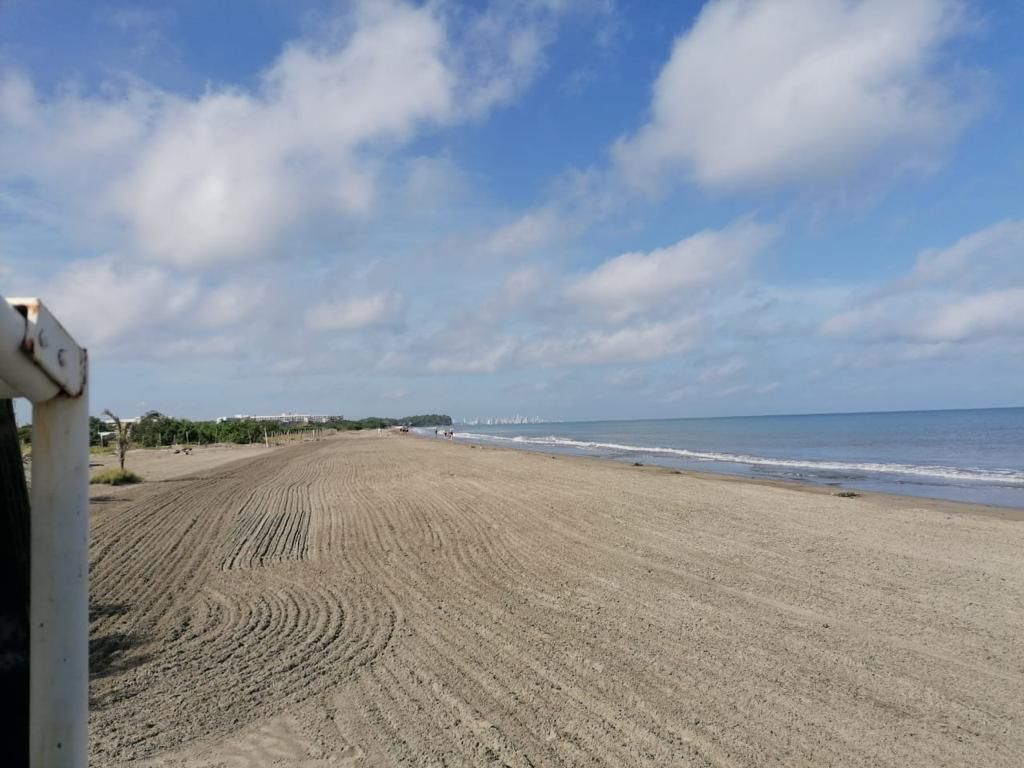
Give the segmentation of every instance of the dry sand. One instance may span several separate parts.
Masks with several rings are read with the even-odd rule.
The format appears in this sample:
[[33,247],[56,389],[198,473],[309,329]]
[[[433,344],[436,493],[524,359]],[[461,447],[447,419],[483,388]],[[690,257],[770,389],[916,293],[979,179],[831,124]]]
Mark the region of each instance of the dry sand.
[[[173,448],[130,449],[126,458],[126,469],[133,471],[147,481],[159,481],[201,472],[226,463],[261,455],[270,451],[262,444],[246,445],[216,444],[192,448],[190,453],[175,453]],[[95,474],[117,466],[118,462],[116,455],[112,453],[93,453],[90,459],[91,473]]]
[[290,446],[183,478],[147,483],[93,505],[92,765],[253,766],[674,766],[1019,766],[1024,762],[1024,528],[1019,515],[878,495],[845,500],[812,490],[673,473],[663,469],[456,445],[407,437],[364,435]]

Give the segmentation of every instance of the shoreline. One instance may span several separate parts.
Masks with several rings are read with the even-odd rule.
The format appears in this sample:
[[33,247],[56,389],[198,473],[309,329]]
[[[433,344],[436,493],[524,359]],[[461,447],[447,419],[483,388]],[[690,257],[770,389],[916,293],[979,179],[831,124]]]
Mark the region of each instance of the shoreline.
[[[429,435],[416,434],[414,438],[450,445],[488,451],[505,451],[517,454],[534,454],[558,459],[598,463],[603,466],[607,465],[616,466],[631,470],[647,470],[670,474],[678,474],[706,481],[720,481],[797,491],[829,497],[838,497],[838,492],[846,490],[846,486],[833,486],[806,481],[766,477],[760,477],[672,467],[660,464],[646,463],[639,467],[622,460],[611,457],[588,456],[568,453],[558,453],[499,445],[488,445],[462,440],[447,441],[436,440]],[[979,515],[1012,521],[1024,521],[1024,508],[1009,506],[952,500],[920,495],[900,494],[856,489],[857,496],[846,500],[852,502],[862,499],[880,500],[889,505],[901,508],[927,508],[937,512],[971,515]]]
[[860,492],[877,492],[1024,510],[1024,469],[1019,461],[1024,440],[1024,408],[994,409],[813,414],[716,418],[663,419],[470,426],[456,426],[457,440],[541,451],[634,461],[715,474],[793,481]]

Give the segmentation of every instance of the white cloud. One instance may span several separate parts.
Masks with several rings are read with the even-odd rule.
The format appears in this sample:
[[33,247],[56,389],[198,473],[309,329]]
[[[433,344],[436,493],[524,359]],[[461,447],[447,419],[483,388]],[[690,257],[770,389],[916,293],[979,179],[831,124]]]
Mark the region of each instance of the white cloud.
[[698,382],[705,384],[714,383],[729,379],[745,369],[746,365],[744,361],[738,358],[732,358],[721,363],[706,367],[697,377]]
[[500,256],[525,252],[558,238],[571,228],[556,209],[552,207],[544,207],[524,214],[515,220],[499,227],[485,238],[481,248],[484,253]]
[[714,396],[719,397],[731,397],[740,394],[763,395],[771,392],[779,388],[780,384],[774,381],[756,385],[754,384],[737,384],[713,391]]
[[512,364],[520,349],[520,341],[510,336],[503,336],[478,345],[459,344],[453,349],[444,351],[431,357],[426,367],[430,372],[442,374],[451,373],[463,373],[474,374],[493,373]]
[[512,272],[506,276],[502,288],[500,303],[503,308],[514,307],[528,301],[543,289],[545,282],[545,273],[543,269],[537,266],[529,266]]
[[693,318],[685,318],[669,322],[645,323],[609,331],[591,330],[571,336],[541,340],[525,345],[521,356],[523,361],[529,363],[534,362],[549,366],[587,365],[618,362],[641,362],[679,355],[691,348],[696,340],[700,324]]
[[245,347],[245,340],[237,335],[225,335],[219,334],[211,336],[178,338],[165,343],[155,345],[151,351],[156,356],[165,360],[179,363],[188,358],[229,358],[237,356]]
[[750,222],[743,222],[722,230],[706,230],[679,241],[673,245],[648,252],[631,252],[613,258],[571,284],[565,292],[569,299],[592,309],[613,322],[619,322],[633,315],[658,309],[660,305],[679,306],[689,292],[718,283],[740,271],[760,249],[766,245],[773,233],[770,228]]
[[29,179],[63,201],[70,201],[88,216],[105,211],[106,197],[111,181],[131,167],[153,123],[167,104],[168,95],[134,83],[115,99],[102,95],[90,99],[73,88],[62,89],[52,100],[42,100],[28,77],[14,71],[0,72],[0,181]]
[[[127,75],[98,83],[41,89],[20,72],[0,68],[0,205],[62,236],[61,249],[100,248],[117,255],[72,263],[48,280],[52,267],[39,262],[33,285],[92,351],[128,359],[227,354],[242,348],[262,365],[276,360],[314,362],[323,337],[283,338],[289,299],[303,295],[299,324],[312,331],[402,330],[405,302],[396,291],[351,295],[311,306],[307,299],[330,269],[307,271],[290,262],[286,282],[273,264],[236,264],[284,256],[284,243],[298,257],[320,238],[337,240],[339,231],[373,225],[378,183],[396,185],[384,190],[400,212],[463,196],[468,180],[445,153],[408,160],[397,151],[426,130],[482,117],[488,110],[516,99],[540,71],[560,18],[588,1],[528,0],[521,4],[493,3],[478,12],[439,3],[363,0],[313,34],[290,43],[246,86],[212,82],[198,95],[173,94]],[[497,233],[490,246],[505,253],[551,237],[558,223],[552,210]],[[335,334],[328,343],[370,363],[396,355],[402,346],[397,335],[384,339],[377,333],[372,350],[357,334]],[[526,300],[537,275],[522,270],[501,293],[502,308]],[[396,256],[384,280],[345,274],[348,285],[400,284],[409,272]],[[501,346],[456,364],[460,368],[500,366]],[[9,256],[26,282],[25,256]],[[490,36],[476,36],[486,25]]]
[[282,358],[272,361],[270,367],[271,374],[279,375],[287,375],[301,373],[308,369],[309,363],[306,357],[302,356],[291,356],[293,357]]
[[[268,359],[285,349],[308,361],[317,352],[286,345],[275,328],[290,295],[312,289],[310,278],[294,277],[272,289],[274,268],[233,265],[282,254],[284,242],[305,250],[308,239],[333,238],[355,218],[364,226],[376,205],[378,181],[397,182],[398,208],[440,204],[463,195],[467,180],[446,154],[406,161],[395,152],[425,130],[483,116],[488,109],[515,99],[543,67],[544,48],[552,41],[560,15],[575,10],[578,3],[528,0],[520,9],[498,2],[480,11],[459,11],[449,4],[365,0],[312,37],[291,42],[248,87],[211,83],[202,94],[188,96],[170,93],[128,76],[88,86],[64,85],[45,92],[19,71],[0,69],[0,205],[67,238],[60,247],[99,247],[118,255],[73,263],[48,282],[42,265],[34,286],[93,350],[140,357],[217,354],[238,345]],[[401,329],[404,301],[395,291],[325,302],[309,309],[300,319],[311,330]],[[493,247],[515,249],[532,241],[531,227],[547,238],[557,222],[543,215],[498,234]],[[337,338],[331,344],[352,344],[348,353],[378,359],[389,350],[366,350],[353,337]],[[520,302],[531,285],[525,271],[503,299]],[[493,33],[484,46],[467,43],[485,16]],[[10,256],[16,266],[31,257]]]
[[949,248],[923,251],[918,257],[913,270],[906,280],[901,282],[901,287],[946,281],[952,281],[961,284],[996,284],[1007,279],[1024,279],[1022,264],[1024,257],[1024,220],[1006,220],[964,237]]
[[971,338],[1024,333],[1024,287],[1004,290],[995,290],[965,297],[926,314],[919,332],[924,339],[935,341],[959,341]]
[[[33,286],[76,339],[95,354],[107,359],[134,359],[236,356],[247,347],[270,354],[268,346],[274,342],[266,336],[266,323],[260,322],[280,308],[264,282],[246,278],[207,287],[195,276],[152,264],[144,264],[122,257],[108,256],[70,262],[48,280]],[[259,345],[253,345],[250,338],[257,332],[264,335]]]
[[649,373],[642,368],[625,368],[612,371],[606,378],[606,382],[609,386],[617,388],[635,390],[639,388],[642,384],[646,383],[649,377]]
[[236,324],[255,314],[261,307],[265,307],[270,297],[270,287],[263,282],[251,280],[243,277],[207,289],[197,310],[197,317],[201,324],[213,328],[217,328]]
[[859,335],[876,339],[891,340],[900,339],[927,343],[973,341],[996,336],[1012,336],[1024,334],[1024,288],[1010,288],[963,295],[950,290],[895,294],[871,302],[860,308],[854,308],[829,318],[822,326],[823,333],[834,336]]
[[[438,351],[428,358],[426,368],[432,373],[493,373],[504,369],[545,367],[550,368],[564,368],[612,363],[648,362],[685,353],[696,342],[700,326],[695,318],[684,318],[669,322],[643,323],[614,330],[582,330],[529,338],[506,333],[488,334],[472,330],[461,333],[450,333],[419,343],[436,347]],[[393,366],[416,366],[416,354],[407,359],[390,361]]]
[[[377,183],[390,152],[426,128],[473,118],[516,97],[539,71],[561,15],[578,4],[531,0],[514,7],[497,2],[480,13],[456,13],[444,3],[413,4],[396,0],[367,0],[355,3],[345,24],[331,25],[321,39],[291,42],[250,89],[213,84],[199,97],[181,97],[134,80],[106,84],[90,95],[68,87],[44,98],[23,75],[0,71],[0,182],[28,178],[45,190],[54,205],[73,209],[79,222],[105,222],[113,231],[111,242],[122,252],[133,250],[152,260],[187,268],[262,257],[276,250],[287,232],[317,217],[363,217],[374,207]],[[416,194],[458,178],[451,168],[418,166],[408,192]],[[504,234],[511,247],[517,238],[530,239],[527,226]]]
[[934,343],[895,341],[893,342],[875,342],[866,348],[862,347],[840,352],[834,356],[832,363],[834,369],[868,369],[910,363],[916,363],[954,358],[959,350],[958,345],[942,342]]
[[[483,113],[496,106],[509,103],[531,83],[546,67],[546,51],[556,35],[558,25],[564,16],[571,13],[596,16],[608,16],[612,10],[611,3],[601,0],[498,0],[487,5],[483,11],[469,19],[455,48],[460,70],[465,75],[461,87],[460,101],[464,110],[471,115]],[[467,5],[457,3],[452,6],[460,14],[467,14]]]
[[702,185],[713,188],[748,188],[834,179],[859,169],[865,161],[884,155],[898,165],[928,162],[936,149],[956,135],[967,115],[950,94],[952,87],[939,68],[941,48],[965,26],[961,0],[712,0],[703,8],[692,28],[677,39],[670,57],[654,84],[650,121],[634,135],[620,140],[613,150],[620,168],[633,185],[652,191],[672,172],[684,168]]
[[126,339],[145,339],[146,332],[178,319],[183,312],[194,306],[199,293],[198,282],[155,266],[136,266],[108,256],[92,260],[73,262],[58,274],[44,292],[47,303],[77,341],[88,347],[109,348]]
[[429,157],[424,156],[412,159],[408,165],[408,175],[402,190],[403,201],[417,211],[437,208],[465,196],[469,188],[469,182],[450,157],[446,156]]
[[926,251],[919,255],[910,273],[826,320],[820,328],[824,334],[834,336],[858,336],[869,339],[910,341],[926,345],[972,342],[998,337],[1019,337],[1024,334],[1024,220],[1002,222],[963,238],[948,249]]
[[259,90],[253,93],[230,89],[211,91],[192,103],[173,100],[165,106],[137,159],[134,171],[116,185],[112,207],[133,226],[141,246],[154,258],[184,264],[247,258],[263,250],[300,217],[319,208],[357,215],[372,205],[373,181],[357,153],[371,142],[406,140],[423,122],[442,122],[450,117],[455,76],[444,63],[444,29],[428,10],[392,3],[359,5],[354,33],[337,50],[296,43],[287,48],[264,76]]
[[373,178],[367,162],[380,142],[402,142],[422,124],[450,119],[455,76],[445,64],[445,30],[429,10],[391,2],[358,4],[351,36],[332,48],[297,42],[286,49],[262,77],[256,90],[216,87],[191,100],[133,83],[116,95],[88,97],[69,91],[44,102],[24,77],[7,74],[0,85],[0,157],[7,174],[21,173],[43,182],[90,215],[99,213],[126,225],[138,250],[153,259],[186,267],[263,256],[285,230],[302,217],[321,211],[360,214],[373,203]]
[[369,328],[394,327],[400,324],[403,305],[402,297],[396,293],[381,292],[367,296],[320,304],[308,310],[305,316],[305,324],[308,329],[316,331],[351,331]]

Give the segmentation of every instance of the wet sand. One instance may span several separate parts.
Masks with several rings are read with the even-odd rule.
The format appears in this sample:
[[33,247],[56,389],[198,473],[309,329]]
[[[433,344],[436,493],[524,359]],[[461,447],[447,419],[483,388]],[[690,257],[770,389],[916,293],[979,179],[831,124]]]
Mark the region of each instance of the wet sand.
[[293,446],[101,496],[93,503],[92,765],[189,765],[370,766],[441,765],[575,766],[758,765],[1018,766],[1024,762],[1024,525],[1018,512],[874,495],[843,499],[817,489],[678,473],[663,469],[390,436],[358,435]]

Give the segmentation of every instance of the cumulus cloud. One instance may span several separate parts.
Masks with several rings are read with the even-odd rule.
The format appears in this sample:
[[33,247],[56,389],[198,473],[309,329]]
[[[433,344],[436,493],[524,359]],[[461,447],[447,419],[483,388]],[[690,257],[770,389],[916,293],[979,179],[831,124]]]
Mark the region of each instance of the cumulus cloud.
[[116,97],[88,97],[73,88],[62,89],[53,99],[42,99],[29,78],[17,71],[0,71],[0,182],[31,181],[38,189],[76,207],[79,213],[89,216],[109,213],[107,194],[114,179],[129,171],[154,122],[169,98],[167,94],[134,83]]
[[957,341],[994,335],[1016,335],[1024,333],[1024,287],[1004,290],[995,290],[967,296],[927,314],[918,332],[926,339],[940,341]]
[[622,138],[613,149],[618,166],[634,186],[655,190],[671,171],[683,169],[704,187],[734,189],[831,180],[855,170],[864,162],[884,155],[902,164],[927,162],[937,149],[956,135],[968,115],[952,96],[953,86],[941,67],[942,47],[965,27],[961,0],[710,0],[691,28],[676,40],[669,59],[654,84],[650,121],[632,136]]
[[1024,333],[1024,288],[1019,287],[961,295],[951,288],[895,294],[870,302],[863,307],[851,309],[830,318],[821,326],[824,334],[836,336],[854,335],[883,340],[905,340],[929,343],[938,342],[968,342],[996,336],[1016,336]]
[[230,358],[238,356],[245,347],[245,339],[235,334],[216,334],[211,336],[193,336],[174,339],[153,345],[151,351],[154,356],[170,362],[179,362],[186,358]]
[[[198,276],[116,255],[107,255],[69,262],[51,277],[31,285],[77,340],[99,358],[127,360],[221,357],[237,357],[243,353],[272,356],[278,340],[272,337],[270,319],[285,301],[276,302],[265,280],[249,277],[207,285]],[[261,343],[252,343],[257,334]]]
[[509,273],[505,278],[499,295],[495,302],[496,310],[505,311],[528,305],[535,300],[545,289],[545,284],[550,278],[542,268],[537,266],[528,266]]
[[184,266],[260,257],[299,218],[319,210],[356,215],[371,206],[374,182],[363,155],[381,142],[402,142],[421,124],[443,122],[451,116],[455,76],[445,62],[445,30],[428,9],[388,2],[358,4],[351,36],[332,47],[302,42],[292,43],[263,75],[255,90],[216,86],[192,100],[132,82],[118,94],[88,97],[70,91],[43,100],[24,77],[8,74],[0,85],[0,153],[8,173],[18,172],[59,187],[77,203],[126,225],[138,250],[156,260]]
[[142,338],[147,331],[179,318],[183,312],[194,306],[200,291],[197,280],[178,275],[156,266],[137,266],[109,256],[96,259],[73,262],[58,274],[45,290],[47,302],[76,339],[85,345],[104,349],[129,337]]
[[528,212],[514,220],[497,228],[483,240],[480,250],[485,254],[503,256],[522,253],[552,241],[565,234],[571,226],[554,207],[548,206]]
[[502,369],[543,367],[548,368],[562,368],[605,364],[646,362],[682,354],[689,350],[697,340],[700,328],[699,323],[694,317],[658,323],[642,323],[613,330],[589,329],[551,333],[533,337],[522,337],[504,332],[492,335],[472,334],[470,338],[455,339],[443,337],[426,342],[441,347],[429,360],[426,368],[433,373],[493,373]]
[[503,335],[479,345],[456,344],[453,348],[443,350],[431,357],[427,364],[427,368],[431,373],[446,374],[454,373],[469,374],[481,374],[492,373],[514,364],[521,347],[520,341],[509,335]]
[[[97,247],[115,255],[73,262],[49,280],[50,264],[39,263],[38,290],[94,351],[139,357],[220,355],[241,347],[257,357],[310,360],[317,352],[309,340],[283,339],[278,320],[294,316],[286,307],[293,295],[313,293],[314,273],[289,268],[287,281],[274,280],[275,260],[298,256],[320,238],[338,240],[338,232],[371,224],[383,200],[419,210],[463,196],[468,180],[445,153],[410,158],[401,151],[424,132],[483,117],[491,109],[515,100],[544,68],[546,50],[563,15],[602,5],[599,0],[524,0],[465,9],[449,3],[361,0],[310,36],[292,41],[245,85],[211,82],[200,94],[174,94],[128,74],[90,85],[71,83],[44,90],[18,70],[0,67],[0,205],[62,237],[60,248]],[[366,292],[316,304],[300,316],[300,324],[312,331],[401,330],[406,303],[397,291]],[[551,237],[559,223],[552,213],[532,217],[496,233],[486,247],[507,254]],[[502,307],[521,304],[537,284],[536,275],[523,270],[501,295]],[[371,362],[390,350],[362,348],[356,334],[338,334],[329,342]],[[13,256],[25,281],[24,257]],[[500,346],[481,366],[502,357]]]
[[1024,220],[1007,220],[966,236],[949,248],[924,250],[918,257],[910,275],[898,284],[897,288],[904,289],[931,283],[953,282],[966,287],[980,285],[993,285],[1005,280],[1020,280],[1024,272],[1021,265],[1024,258]]
[[773,235],[773,229],[746,220],[723,230],[705,230],[667,247],[647,252],[631,252],[613,258],[569,285],[565,293],[569,299],[598,312],[613,322],[619,322],[635,314],[657,310],[662,303],[677,307],[689,292],[719,283],[744,268],[757,252],[767,244]]
[[118,181],[112,195],[112,208],[131,224],[141,246],[154,258],[184,264],[246,258],[261,252],[304,213],[322,208],[355,215],[370,208],[374,183],[356,153],[370,141],[403,141],[423,121],[444,121],[450,113],[454,77],[443,62],[444,32],[438,21],[426,10],[391,3],[360,6],[355,33],[340,47],[332,50],[299,43],[288,47],[264,76],[255,94],[232,89],[209,92],[192,103],[169,99],[159,114],[130,174]]
[[648,361],[678,355],[690,349],[695,342],[699,328],[697,320],[693,318],[684,318],[668,322],[644,323],[612,330],[590,330],[566,337],[546,339],[533,342],[525,346],[522,353],[524,360],[550,366],[581,365],[621,362],[635,362]]
[[703,384],[711,384],[729,379],[742,371],[746,368],[746,364],[742,359],[736,358],[732,358],[720,363],[708,366],[697,376],[697,380]]
[[[68,87],[44,97],[21,73],[0,71],[0,181],[30,179],[57,204],[74,209],[80,222],[104,221],[114,232],[112,246],[186,269],[263,257],[280,245],[286,233],[317,216],[359,218],[372,210],[384,158],[424,129],[472,119],[518,95],[538,72],[561,16],[578,4],[532,0],[513,7],[497,2],[476,13],[454,14],[446,4],[367,0],[355,3],[345,24],[325,26],[341,32],[291,42],[249,88],[212,84],[196,98],[173,94],[134,80],[108,83],[90,94]],[[411,194],[455,178],[452,170],[420,164],[412,169]],[[529,235],[526,228],[504,235],[511,242]]]
[[270,299],[271,293],[268,285],[263,281],[239,278],[213,286],[207,290],[197,310],[197,318],[203,326],[218,328],[237,324],[247,319],[264,307]]
[[408,177],[402,190],[402,202],[418,211],[433,209],[459,199],[469,191],[469,182],[450,157],[442,155],[435,157],[426,156],[414,158],[408,163]]
[[[565,368],[612,364],[642,363],[684,356],[703,340],[706,322],[715,320],[711,298],[730,297],[742,290],[742,278],[751,259],[774,238],[775,229],[749,220],[742,220],[724,229],[702,231],[665,248],[619,255],[584,275],[566,275],[532,265],[509,271],[496,293],[473,310],[451,317],[442,329],[408,341],[407,354],[389,357],[386,365],[447,373],[484,373],[523,368]],[[740,372],[735,362],[716,372],[721,378]]]
[[403,305],[403,300],[398,293],[381,292],[366,296],[350,298],[342,301],[323,303],[313,307],[305,313],[305,324],[308,329],[316,331],[352,331],[370,328],[395,327],[400,324]]
[[[461,87],[462,107],[470,115],[483,113],[496,106],[510,102],[546,68],[546,51],[556,35],[558,24],[566,14],[608,16],[612,5],[606,0],[501,0],[489,4],[479,13],[471,16],[468,23],[462,28],[455,26],[460,32],[455,55],[465,76]],[[455,3],[458,14],[466,14],[466,7]]]
[[1020,337],[1024,332],[1024,220],[1002,222],[968,236],[946,249],[923,251],[908,274],[825,321],[820,328],[825,335],[852,336],[885,341],[903,340],[927,345],[973,342],[996,337]]

